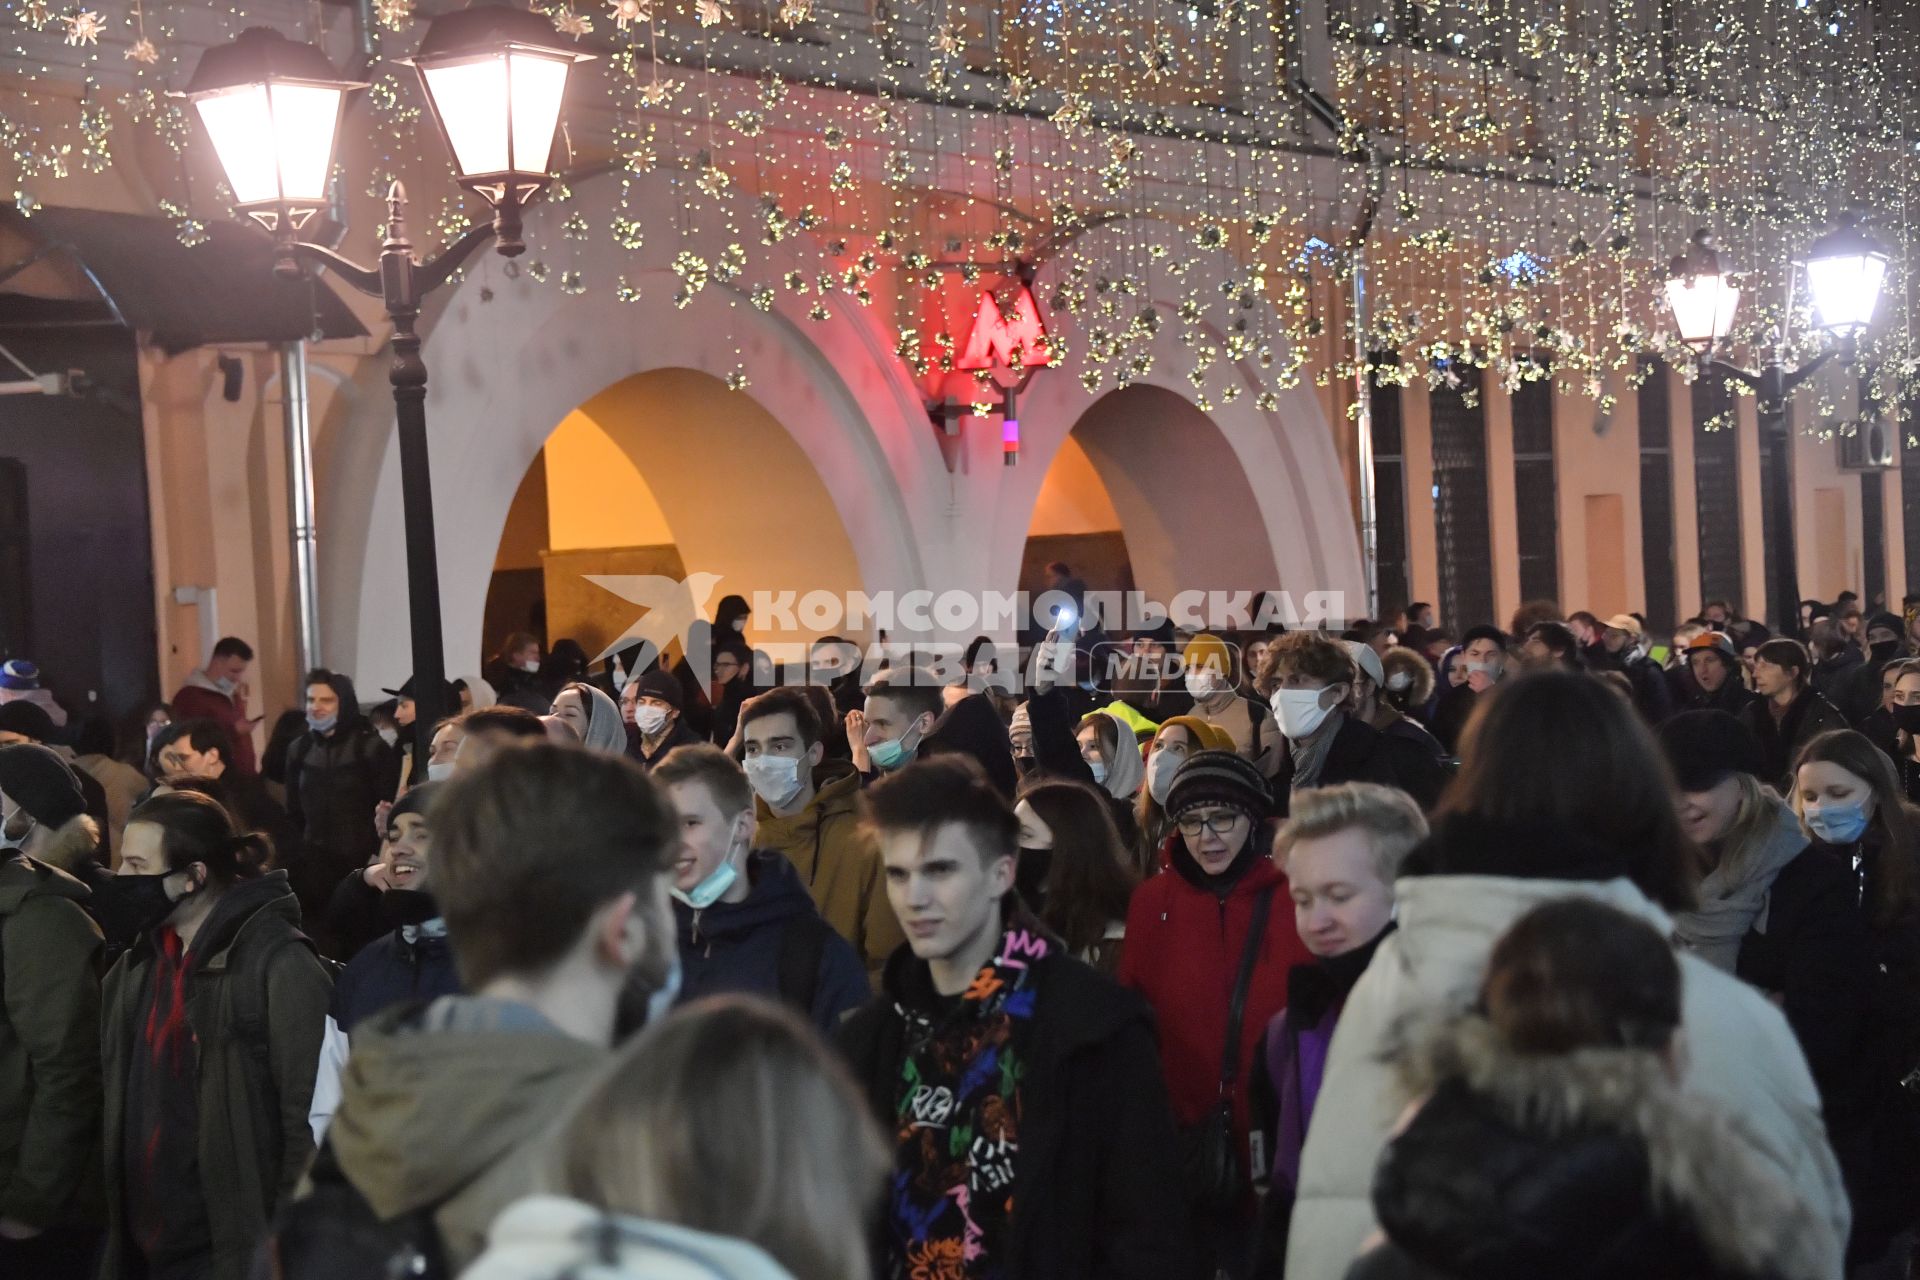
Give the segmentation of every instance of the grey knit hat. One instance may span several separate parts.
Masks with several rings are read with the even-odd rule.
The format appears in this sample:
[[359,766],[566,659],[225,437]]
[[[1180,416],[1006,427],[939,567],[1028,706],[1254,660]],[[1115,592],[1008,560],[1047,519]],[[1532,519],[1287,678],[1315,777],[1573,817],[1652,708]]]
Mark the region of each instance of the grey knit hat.
[[1266,820],[1272,813],[1272,796],[1268,781],[1252,763],[1233,751],[1207,750],[1192,755],[1178,770],[1164,806],[1167,815],[1176,820],[1186,811],[1209,804],[1226,806],[1248,812],[1256,822]]

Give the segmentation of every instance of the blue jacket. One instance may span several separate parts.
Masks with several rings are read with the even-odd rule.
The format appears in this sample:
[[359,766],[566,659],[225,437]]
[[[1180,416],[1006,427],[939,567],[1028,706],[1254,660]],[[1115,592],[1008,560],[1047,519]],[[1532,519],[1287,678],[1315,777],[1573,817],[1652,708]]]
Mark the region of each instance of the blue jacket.
[[446,937],[418,934],[413,942],[407,941],[402,930],[396,929],[372,941],[351,960],[335,982],[331,1015],[342,1032],[350,1032],[358,1022],[393,1006],[429,1002],[441,996],[463,993]]
[[[837,1028],[843,1014],[870,1001],[872,994],[865,968],[851,945],[826,925],[789,860],[777,852],[756,851],[749,856],[747,874],[752,886],[748,898],[736,904],[717,903],[700,911],[674,900],[683,981],[679,1003],[718,993],[750,993],[777,1000],[781,998],[781,960],[787,932],[796,925],[819,929],[818,968],[813,978],[811,1006],[800,1010],[825,1034]],[[795,947],[789,954],[804,953],[805,949]]]

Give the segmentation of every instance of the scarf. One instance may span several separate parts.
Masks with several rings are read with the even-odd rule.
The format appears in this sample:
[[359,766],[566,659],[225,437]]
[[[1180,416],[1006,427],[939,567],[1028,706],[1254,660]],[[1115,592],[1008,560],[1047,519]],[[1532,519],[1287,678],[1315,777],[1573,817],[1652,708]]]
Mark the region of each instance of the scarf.
[[1052,949],[1038,929],[1016,919],[1003,935],[996,955],[956,1001],[944,1001],[933,991],[927,966],[913,965],[895,1009],[904,1022],[906,1046],[896,1105],[898,1148],[888,1207],[890,1274],[896,1280],[993,1280],[1007,1275],[1007,1248],[1021,1120],[1021,1086],[1028,1069],[1027,1052],[1035,1003],[1034,968]]
[[1699,887],[1700,906],[1674,917],[1675,932],[1694,951],[1723,972],[1734,973],[1743,938],[1751,931],[1766,932],[1769,890],[1781,870],[1809,845],[1792,810],[1772,799],[1775,821],[1749,849],[1725,850],[1718,864],[1705,876]]
[[1297,790],[1317,786],[1333,742],[1344,723],[1344,714],[1336,709],[1328,715],[1319,734],[1307,743],[1288,742],[1293,756],[1292,789]]

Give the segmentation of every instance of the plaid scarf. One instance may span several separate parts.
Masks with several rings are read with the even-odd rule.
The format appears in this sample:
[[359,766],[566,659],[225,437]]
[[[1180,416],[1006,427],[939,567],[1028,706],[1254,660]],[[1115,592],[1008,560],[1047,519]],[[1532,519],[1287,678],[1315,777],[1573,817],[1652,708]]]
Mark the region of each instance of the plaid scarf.
[[1021,1096],[1035,1002],[1034,967],[1049,954],[1050,945],[1036,929],[1016,921],[1003,935],[997,953],[954,1005],[943,1009],[923,965],[915,967],[922,986],[896,1001],[896,1012],[904,1019],[906,1044],[896,1108],[898,1150],[888,1209],[889,1267],[893,1280],[990,1280],[1007,1275],[1006,1246],[1015,1193],[1014,1169],[1019,1147]]

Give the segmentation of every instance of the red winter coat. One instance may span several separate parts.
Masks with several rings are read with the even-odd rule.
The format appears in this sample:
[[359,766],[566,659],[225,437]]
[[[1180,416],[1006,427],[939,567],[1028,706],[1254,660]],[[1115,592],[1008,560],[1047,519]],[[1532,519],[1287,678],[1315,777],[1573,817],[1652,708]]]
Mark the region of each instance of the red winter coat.
[[1183,847],[1173,853],[1171,867],[1141,884],[1131,901],[1118,981],[1145,996],[1156,1014],[1163,1071],[1177,1122],[1184,1126],[1200,1123],[1216,1101],[1232,993],[1257,896],[1270,885],[1276,889],[1242,1022],[1234,1100],[1236,1131],[1245,1155],[1249,1115],[1249,1082],[1255,1050],[1269,1021],[1287,1005],[1288,975],[1295,965],[1312,962],[1296,931],[1286,878],[1268,858],[1260,858],[1223,899],[1189,879],[1199,871]]
[[247,776],[257,776],[258,770],[251,730],[244,708],[232,696],[204,684],[205,676],[198,672],[177,692],[170,703],[175,720],[206,719],[220,724],[234,741],[234,757],[227,764]]

